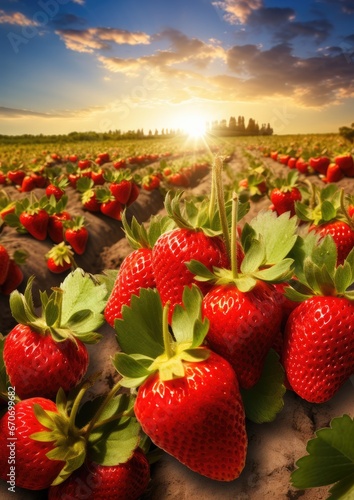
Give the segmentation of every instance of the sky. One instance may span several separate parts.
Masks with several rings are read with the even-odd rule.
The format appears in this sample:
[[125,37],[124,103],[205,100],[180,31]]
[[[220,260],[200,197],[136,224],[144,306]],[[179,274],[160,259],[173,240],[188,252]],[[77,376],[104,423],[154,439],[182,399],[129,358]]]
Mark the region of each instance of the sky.
[[354,121],[354,0],[174,0],[0,0],[0,134],[65,134],[75,131],[143,130],[147,134],[150,130],[195,128],[208,122],[242,116],[255,119],[260,125],[268,122],[276,134],[326,133],[337,132],[340,126],[350,126]]

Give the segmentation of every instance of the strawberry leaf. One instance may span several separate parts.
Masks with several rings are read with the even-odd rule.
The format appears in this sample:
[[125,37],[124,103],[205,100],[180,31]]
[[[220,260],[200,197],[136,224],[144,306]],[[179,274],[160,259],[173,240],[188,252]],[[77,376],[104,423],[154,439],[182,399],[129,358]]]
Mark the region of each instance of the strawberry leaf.
[[89,458],[95,462],[105,466],[110,466],[124,463],[128,461],[139,444],[140,438],[141,428],[138,422],[134,418],[130,418],[118,423],[115,421],[98,428],[90,433],[88,442],[89,446]]
[[271,348],[268,354],[265,362],[260,380],[250,389],[246,390],[242,389],[241,392],[247,418],[256,423],[261,423],[270,422],[274,420],[276,416],[282,409],[284,405],[283,397],[286,391],[284,384],[284,371],[280,363],[278,354]]
[[183,297],[183,302],[184,306],[178,305],[175,306],[172,318],[172,328],[175,339],[179,343],[189,344],[194,347],[198,347],[203,341],[208,331],[209,324],[208,320],[201,321],[201,314],[202,294],[199,288],[195,286],[184,288]]
[[257,234],[257,240],[261,235],[264,239],[266,259],[264,264],[275,264],[287,256],[295,244],[297,237],[296,231],[297,225],[297,217],[289,217],[289,212],[277,216],[275,212],[269,211],[261,211],[251,222],[250,224]]
[[122,313],[122,318],[115,320],[115,326],[116,334],[118,343],[123,351],[128,354],[141,354],[154,359],[164,351],[162,320],[162,314],[163,308],[159,294],[154,289],[141,289],[139,296],[133,295],[130,306],[123,306]]
[[82,269],[78,268],[67,276],[61,285],[63,292],[61,321],[60,322],[62,329],[68,324],[74,331],[74,327],[72,319],[75,314],[83,310],[87,310],[91,312],[89,321],[85,324],[80,320],[77,326],[77,333],[87,333],[100,327],[103,323],[103,315],[101,314],[106,304],[106,289],[104,284],[98,284],[91,275],[84,273]]
[[333,495],[333,493],[338,492],[345,495],[354,489],[354,421],[348,414],[341,417],[337,417],[332,420],[329,428],[324,428],[317,431],[315,438],[308,441],[307,448],[308,455],[301,458],[296,462],[297,469],[291,475],[292,484],[297,488],[302,489],[322,486],[337,483],[331,491],[333,499],[348,498],[352,496],[341,496]]
[[112,361],[114,366],[119,373],[123,377],[120,382],[123,387],[138,387],[141,383],[145,381],[147,377],[152,373],[148,368],[151,364],[153,360],[151,358],[145,357],[143,358],[139,356],[129,355],[118,351]]
[[258,270],[265,260],[265,246],[262,242],[257,239],[253,239],[249,248],[245,255],[241,265],[241,271],[245,274],[252,273]]

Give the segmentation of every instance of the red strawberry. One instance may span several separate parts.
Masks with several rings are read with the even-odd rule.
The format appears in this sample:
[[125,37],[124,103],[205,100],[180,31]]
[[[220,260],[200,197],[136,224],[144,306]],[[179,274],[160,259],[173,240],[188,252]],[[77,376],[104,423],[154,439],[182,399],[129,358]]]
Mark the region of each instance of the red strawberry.
[[160,179],[157,175],[151,174],[144,177],[143,176],[142,183],[142,188],[147,191],[152,191],[160,186]]
[[35,181],[33,177],[29,175],[26,175],[23,179],[20,189],[21,192],[29,192],[33,190],[36,186],[36,185]]
[[98,168],[96,169],[92,169],[91,172],[91,178],[95,186],[96,185],[101,185],[105,184],[104,171],[102,168]]
[[10,295],[12,291],[16,289],[22,282],[24,277],[22,270],[20,266],[15,259],[11,258],[9,263],[9,267],[7,277],[3,283],[0,288],[1,293],[5,295]]
[[324,182],[331,183],[337,182],[343,178],[344,174],[338,164],[332,163],[328,166],[326,175],[323,179]]
[[15,478],[15,486],[32,490],[41,490],[49,487],[65,465],[65,461],[59,460],[51,460],[46,456],[54,449],[54,443],[37,441],[31,438],[32,434],[49,430],[46,426],[39,422],[34,412],[34,405],[38,405],[44,410],[58,416],[58,410],[54,402],[40,397],[25,400],[15,403],[0,420],[0,478],[7,482],[11,473]]
[[65,189],[68,184],[68,182],[67,178],[63,177],[58,179],[53,179],[48,185],[45,190],[45,193],[48,198],[50,198],[50,196],[54,196],[57,201],[59,201],[65,193]]
[[[144,431],[156,445],[196,472],[210,478],[221,481],[232,481],[240,475],[244,467],[247,447],[244,410],[236,375],[230,364],[220,356],[201,345],[208,328],[207,322],[202,320],[200,308],[202,296],[198,288],[194,285],[191,289],[186,287],[182,307],[177,305],[172,320],[173,338],[169,331],[167,322],[168,306],[162,307],[161,298],[152,290],[142,289],[139,297],[135,297],[130,307],[124,307],[123,318],[116,321],[117,338],[123,352],[117,354],[115,360],[116,367],[123,377],[121,381],[123,386],[139,387],[134,407],[135,414]],[[138,359],[147,357],[151,360],[140,373]],[[126,373],[128,353],[130,360],[130,374]],[[136,318],[137,322],[131,329],[131,317]]]
[[309,163],[305,160],[303,158],[299,158],[296,162],[296,169],[301,173],[307,175],[309,172]]
[[[76,386],[86,372],[88,365],[88,354],[85,345],[79,340],[74,341],[70,339],[57,343],[50,334],[40,334],[28,326],[17,324],[6,337],[4,349],[4,360],[7,372],[12,386],[16,388],[17,394],[23,399],[38,396],[49,398],[54,398],[60,386],[66,391]],[[70,365],[70,370],[66,369]],[[17,362],[20,358],[21,363]]]
[[152,250],[149,248],[138,248],[129,254],[123,261],[118,272],[115,283],[105,308],[104,315],[107,322],[113,327],[115,319],[121,318],[121,312],[123,305],[130,305],[131,295],[139,295],[140,288],[154,288],[156,287],[152,264]]
[[354,364],[352,353],[354,349],[353,325],[354,319],[354,303],[345,298],[325,296],[319,296],[310,298],[301,303],[291,314],[287,323],[284,342],[283,361],[288,379],[294,391],[304,399],[314,403],[322,403],[330,400],[343,383],[353,374]]
[[352,155],[348,153],[349,154],[338,155],[334,160],[335,164],[337,164],[345,176],[350,177],[354,177],[354,161]]
[[130,180],[124,179],[119,182],[114,182],[110,183],[109,188],[112,194],[121,204],[126,205],[130,197],[132,187],[132,183]]
[[93,284],[90,276],[79,269],[72,273],[50,294],[40,294],[42,309],[39,316],[34,308],[32,294],[33,278],[29,280],[24,295],[15,290],[10,297],[11,314],[18,323],[6,337],[4,349],[4,362],[11,384],[22,399],[37,396],[41,396],[51,398],[55,397],[60,387],[65,391],[69,391],[79,383],[86,372],[89,362],[87,349],[83,342],[96,342],[101,337],[93,331],[103,323],[102,311],[105,303],[101,296],[106,292],[105,287]]
[[49,218],[49,214],[43,209],[38,208],[30,209],[21,213],[19,217],[19,221],[29,234],[30,233],[36,240],[45,240],[47,236],[47,230]]
[[234,285],[219,285],[209,291],[203,300],[203,315],[209,320],[210,324],[207,340],[211,348],[229,361],[235,370],[241,387],[249,389],[259,380],[267,353],[273,344],[281,325],[281,307],[276,298],[275,293],[270,286],[262,282],[258,282],[254,288],[247,292],[242,292]]
[[[192,260],[197,260],[203,264],[211,271],[214,267],[227,267],[228,259],[224,244],[221,238],[217,236],[213,237],[208,236],[201,230],[178,228],[167,232],[160,236],[153,247],[152,256],[152,263],[156,282],[156,286],[160,294],[164,304],[169,301],[173,310],[174,304],[181,304],[183,292],[185,285],[190,286],[195,283],[194,274],[187,268],[186,263]],[[204,293],[212,286],[208,283],[198,283],[198,285]]]
[[122,463],[114,466],[106,466],[88,461],[78,469],[64,482],[57,486],[53,486],[49,489],[48,496],[48,500],[61,500],[67,498],[88,498],[91,500],[116,500],[118,494],[120,500],[137,500],[146,491],[150,478],[150,471],[149,464],[144,454],[140,449],[136,449],[131,457],[126,463]]
[[300,201],[302,197],[300,192],[297,187],[292,187],[289,191],[288,189],[274,188],[270,194],[270,199],[273,205],[275,212],[279,215],[286,212],[290,212],[291,216],[295,215],[295,202]]
[[64,237],[66,241],[72,248],[76,254],[81,255],[85,252],[88,239],[89,235],[88,231],[84,224],[85,224],[85,220],[83,216],[79,216],[65,223],[65,228]]
[[107,216],[120,221],[123,208],[122,204],[113,196],[105,201],[103,201],[100,205],[100,209],[101,213]]
[[64,221],[70,221],[71,217],[70,213],[66,211],[62,211],[62,212],[49,215],[48,228],[48,235],[54,243],[61,243],[64,239]]
[[10,256],[7,250],[4,246],[0,244],[0,285],[2,285],[5,281],[7,277],[9,268],[10,260]]
[[354,246],[354,229],[351,228],[348,223],[341,220],[335,220],[317,225],[311,225],[310,230],[314,231],[324,237],[327,235],[331,235],[336,245],[337,249],[337,264],[342,264]]
[[325,156],[320,156],[316,157],[311,157],[309,160],[309,164],[316,172],[325,176],[327,172],[328,167],[331,162],[330,158],[329,158]]
[[84,209],[89,211],[92,212],[100,212],[100,210],[101,202],[97,199],[97,195],[95,191],[93,189],[89,189],[82,194],[82,198],[81,199]]
[[131,187],[131,191],[130,196],[127,202],[126,203],[127,206],[131,205],[138,197],[140,192],[140,189],[138,185],[133,180]]
[[80,170],[84,170],[90,168],[91,164],[91,161],[88,159],[82,159],[78,161],[77,165]]
[[48,269],[52,272],[58,274],[62,273],[70,269],[75,266],[74,255],[72,251],[70,246],[65,244],[65,241],[63,241],[52,247],[50,251],[46,254],[47,264]]
[[24,170],[18,169],[14,169],[16,170],[11,170],[7,172],[7,176],[10,181],[14,184],[20,186],[22,186],[21,185],[26,174]]

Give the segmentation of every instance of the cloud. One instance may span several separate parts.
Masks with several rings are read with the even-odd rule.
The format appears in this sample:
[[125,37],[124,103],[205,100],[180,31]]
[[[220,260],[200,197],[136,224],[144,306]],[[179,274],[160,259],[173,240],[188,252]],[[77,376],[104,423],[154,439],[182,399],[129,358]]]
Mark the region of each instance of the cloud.
[[246,24],[249,18],[253,11],[260,9],[263,5],[263,0],[224,0],[212,2],[212,5],[224,11],[224,19],[231,24]]
[[47,118],[52,116],[46,113],[38,112],[25,109],[18,109],[14,108],[2,107],[0,105],[0,115],[1,117],[10,118],[33,117],[38,117]]
[[10,14],[5,12],[4,10],[0,10],[0,24],[8,24],[22,26],[37,26],[36,22],[28,18],[23,14],[19,12],[15,12]]
[[274,40],[281,42],[288,42],[298,37],[305,37],[314,39],[317,43],[321,43],[326,40],[329,36],[332,30],[333,26],[330,22],[324,19],[316,20],[302,22],[290,22],[274,33]]
[[329,4],[337,6],[335,7],[340,7],[341,11],[347,14],[354,14],[354,4],[353,0],[318,0],[316,1]]
[[34,118],[32,117],[49,119],[70,118],[81,118],[89,116],[93,113],[100,112],[105,110],[105,108],[100,106],[95,106],[86,108],[71,110],[57,110],[50,112],[46,113],[27,109],[11,108],[5,107],[0,106],[0,118],[11,118],[15,119],[26,118]]
[[76,25],[84,25],[88,22],[86,20],[73,14],[69,13],[62,13],[64,14],[59,14],[54,17],[51,21],[52,24],[58,28],[63,28],[67,26]]
[[99,28],[91,28],[84,30],[70,29],[54,31],[64,42],[68,49],[80,52],[92,53],[96,50],[108,49],[112,46],[107,42],[112,42],[119,45],[124,44],[133,45],[146,44],[150,44],[150,37],[148,34],[141,32],[131,32],[119,29],[105,28],[97,27]]
[[[301,58],[293,55],[291,46],[287,44],[280,44],[264,51],[259,47],[254,45],[236,46],[229,50],[228,57],[228,65],[237,80],[237,95],[246,99],[258,99],[264,97],[274,97],[278,96],[291,98],[300,105],[312,107],[321,107],[331,104],[336,104],[344,98],[354,96],[353,80],[354,76],[354,64],[350,64],[342,51],[337,50],[322,56],[322,54],[307,58]],[[225,86],[229,80],[219,77],[219,84]]]

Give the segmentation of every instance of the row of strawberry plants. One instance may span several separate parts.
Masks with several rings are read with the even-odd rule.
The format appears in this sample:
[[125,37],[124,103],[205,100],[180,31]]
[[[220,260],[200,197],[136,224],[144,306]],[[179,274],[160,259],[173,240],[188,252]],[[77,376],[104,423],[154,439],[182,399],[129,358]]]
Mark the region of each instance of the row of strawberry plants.
[[[61,498],[67,494],[75,495],[78,480],[109,499],[108,489],[135,485],[137,489],[121,498],[138,498],[148,485],[150,475],[142,452],[161,448],[198,473],[219,481],[230,481],[239,477],[245,465],[247,450],[246,418],[259,423],[273,420],[282,408],[285,384],[301,398],[314,404],[329,401],[353,373],[354,311],[352,285],[354,281],[354,245],[341,258],[333,236],[320,237],[288,212],[279,215],[273,210],[262,211],[249,223],[241,223],[249,208],[249,201],[241,202],[233,191],[224,192],[220,179],[222,161],[216,158],[211,194],[202,200],[169,193],[165,199],[166,217],[152,217],[147,228],[133,219],[130,226],[123,215],[124,229],[133,249],[123,262],[113,283],[102,275],[91,277],[79,270],[73,272],[49,295],[43,291],[41,314],[39,318],[32,307],[31,280],[24,295],[14,292],[10,297],[13,314],[19,324],[4,340],[4,364],[12,387],[16,387],[18,401],[16,409],[23,414],[16,469],[18,485],[32,489],[49,488],[49,498]],[[84,382],[76,391],[76,397],[64,395],[79,385],[88,367],[87,354],[81,343],[100,341],[96,331],[104,319],[114,328],[118,344],[113,363],[121,378],[108,395],[89,407],[80,404],[86,389],[93,381]],[[307,474],[308,461],[305,456],[292,476],[293,483],[301,488],[314,486]],[[26,353],[39,334],[42,359],[50,360],[49,352],[61,352],[49,368]],[[353,432],[353,419],[338,419],[330,431],[334,448],[341,432]],[[311,449],[315,462],[311,469],[317,486],[322,483],[329,463],[322,463],[321,478],[316,471],[316,456],[322,441],[319,433]],[[21,447],[41,455],[40,470],[29,471],[28,450],[25,461],[21,460]],[[343,192],[332,187],[331,196],[341,212],[352,202]],[[0,447],[5,452],[11,419],[8,411],[0,421],[3,432]],[[344,474],[337,473],[334,490],[351,487]],[[321,219],[326,219],[329,212],[327,198],[320,194]],[[60,361],[65,345],[72,368],[69,373]],[[129,476],[122,474],[138,453],[140,468],[129,467]],[[4,480],[10,468],[4,457],[0,470]],[[346,456],[340,442],[336,452]],[[129,396],[120,392],[122,387],[131,391]],[[310,198],[302,200],[303,205],[310,206]],[[19,370],[17,359],[23,359]]]

